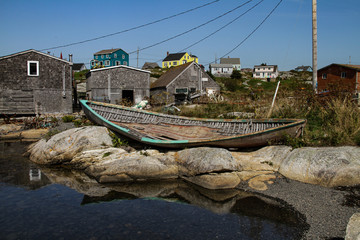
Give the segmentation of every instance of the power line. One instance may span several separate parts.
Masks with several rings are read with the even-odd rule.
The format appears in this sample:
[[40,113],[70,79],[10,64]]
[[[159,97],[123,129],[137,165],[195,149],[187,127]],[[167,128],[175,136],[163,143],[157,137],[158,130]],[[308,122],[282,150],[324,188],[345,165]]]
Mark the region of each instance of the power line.
[[[206,25],[228,14],[242,7],[252,1],[254,0],[250,0],[232,9],[227,12],[216,17],[204,23],[190,29],[186,31],[171,37],[156,43],[140,49],[138,50],[141,51],[156,46],[171,40],[186,34],[197,29]],[[128,54],[130,55],[137,52],[137,50],[133,51]]]
[[215,0],[211,2],[194,8],[181,12],[177,14],[172,15],[149,23],[144,24],[134,27],[128,29],[113,33],[94,38],[76,42],[68,44],[58,46],[44,49],[38,51],[45,51],[50,50],[67,47],[75,45],[82,44],[88,42],[97,40],[108,37],[127,32],[134,30],[151,25],[157,23],[176,17],[190,12],[204,7],[220,1],[221,0]]
[[212,62],[209,63],[204,66],[206,66],[210,65],[210,64],[215,62],[217,60],[221,58],[223,58],[228,55],[234,51],[240,46],[253,34],[259,29],[272,14],[277,8],[281,3],[284,0],[280,0],[278,3],[270,12],[263,20],[251,33],[236,46],[231,50],[225,54],[221,57]]
[[183,49],[177,52],[182,52],[194,46],[208,38],[227,27],[240,18],[253,9],[265,0],[262,0],[256,4],[242,14],[226,24],[221,27],[215,31],[211,33],[205,37],[190,45]]

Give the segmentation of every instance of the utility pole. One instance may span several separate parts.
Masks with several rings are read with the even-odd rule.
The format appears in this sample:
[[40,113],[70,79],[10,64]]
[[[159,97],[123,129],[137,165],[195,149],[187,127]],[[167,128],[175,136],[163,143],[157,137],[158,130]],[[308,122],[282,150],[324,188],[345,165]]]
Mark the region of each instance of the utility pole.
[[317,4],[316,0],[312,0],[312,54],[313,72],[313,89],[316,94],[317,92]]
[[139,46],[137,49],[137,67],[138,69],[139,56]]

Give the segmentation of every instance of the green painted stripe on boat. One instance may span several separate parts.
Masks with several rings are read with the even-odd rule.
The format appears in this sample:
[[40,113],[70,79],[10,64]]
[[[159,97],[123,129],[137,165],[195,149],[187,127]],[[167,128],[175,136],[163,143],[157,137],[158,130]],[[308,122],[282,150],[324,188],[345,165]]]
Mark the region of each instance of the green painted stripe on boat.
[[121,127],[109,121],[100,115],[91,108],[86,104],[89,101],[85,100],[80,100],[80,102],[82,102],[85,107],[90,111],[97,117],[108,124],[124,132],[128,133],[130,130],[126,128]]
[[180,143],[187,143],[190,141],[186,140],[163,140],[153,139],[145,137],[144,137],[140,140],[144,142],[157,143],[163,143],[167,144]]

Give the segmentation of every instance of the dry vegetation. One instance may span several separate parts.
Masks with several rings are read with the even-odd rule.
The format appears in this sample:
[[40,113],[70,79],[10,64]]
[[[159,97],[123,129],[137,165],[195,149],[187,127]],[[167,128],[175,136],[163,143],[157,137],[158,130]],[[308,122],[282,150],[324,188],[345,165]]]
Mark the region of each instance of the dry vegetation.
[[[323,96],[315,95],[312,90],[312,85],[301,79],[295,78],[281,80],[279,91],[270,118],[296,118],[307,119],[307,123],[306,128],[302,137],[297,139],[288,138],[286,143],[294,147],[311,146],[331,146],[354,145],[360,145],[360,111],[359,107],[352,98],[351,94],[344,93],[341,89],[331,95]],[[199,99],[191,105],[184,105],[178,106],[181,112],[162,108],[157,108],[158,111],[166,111],[169,113],[192,117],[215,118],[267,118],[275,91],[277,82],[268,82],[249,78],[243,79],[217,78],[222,90],[221,94],[224,99],[223,103],[213,99],[205,98]],[[237,117],[232,114],[227,115],[234,112],[241,113]]]

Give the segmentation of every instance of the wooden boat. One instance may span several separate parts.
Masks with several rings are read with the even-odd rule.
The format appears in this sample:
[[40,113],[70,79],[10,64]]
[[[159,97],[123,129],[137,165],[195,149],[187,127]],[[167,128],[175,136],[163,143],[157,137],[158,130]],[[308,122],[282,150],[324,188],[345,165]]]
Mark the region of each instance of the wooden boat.
[[84,112],[89,119],[96,124],[105,126],[118,135],[126,137],[140,142],[147,145],[169,148],[180,148],[202,146],[212,146],[230,148],[242,148],[264,146],[271,142],[278,141],[286,135],[297,137],[301,134],[307,120],[297,119],[267,119],[263,120],[253,119],[236,120],[230,119],[211,119],[191,118],[152,112],[118,105],[84,100],[80,100]]

